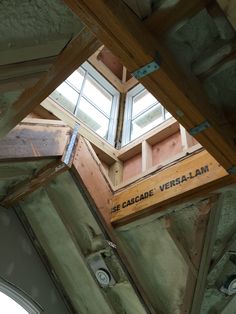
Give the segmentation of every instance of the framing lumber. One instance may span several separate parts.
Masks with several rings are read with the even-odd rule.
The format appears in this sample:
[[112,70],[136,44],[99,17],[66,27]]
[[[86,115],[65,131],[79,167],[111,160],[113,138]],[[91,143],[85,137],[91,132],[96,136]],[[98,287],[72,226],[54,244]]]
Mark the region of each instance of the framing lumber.
[[101,160],[105,162],[110,165],[119,160],[116,155],[116,149],[105,140],[98,135],[94,132],[89,129],[83,122],[59,105],[53,100],[48,98],[42,102],[41,106],[50,112],[61,120],[69,126],[69,127],[74,128],[76,124],[80,124],[80,129],[79,133],[92,144],[97,151]]
[[64,80],[86,60],[90,55],[96,51],[101,44],[87,28],[83,28],[77,37],[70,42],[57,58],[55,63],[51,66],[46,74],[32,87],[24,91],[16,101],[12,104],[7,112],[1,117],[0,124],[0,136],[2,137],[5,135],[25,117],[38,105]]
[[[212,198],[209,198],[206,204],[204,200],[199,205],[199,210],[195,224],[195,234],[190,256],[191,260],[193,264],[196,268],[199,275],[199,269],[204,247],[208,224],[209,220],[210,212],[212,205]],[[181,313],[190,313],[191,308],[195,290],[197,279],[193,274],[191,270],[189,269],[186,286],[184,298],[183,302],[181,306]]]
[[[209,193],[209,191],[218,187],[217,184],[221,185],[233,183],[236,180],[236,176],[229,176],[226,172],[210,154],[205,151],[201,151],[157,173],[151,177],[135,184],[128,189],[115,193],[112,202],[111,212],[113,211],[111,220],[113,224],[124,224],[131,220],[145,215],[151,211],[158,211],[163,210],[164,206],[175,203],[189,197],[201,193]],[[128,200],[136,199],[134,198],[139,197],[145,193],[150,192],[149,196],[137,201],[127,205]]]
[[220,127],[219,119],[215,116],[216,114],[211,107],[200,83],[195,77],[188,77],[179,69],[177,65],[170,56],[168,49],[155,38],[142,22],[121,0],[113,1],[97,0],[95,4],[93,0],[63,0],[88,26],[91,30],[110,50],[120,58],[123,63],[131,73],[154,60],[158,51],[162,59],[161,68],[157,71],[140,79],[142,83],[188,131],[207,120],[211,127],[200,133],[195,137],[214,157],[227,170],[236,164],[236,153],[232,131],[227,132]]
[[[111,70],[101,61],[97,59],[98,54],[100,53],[100,49],[94,53],[88,60],[108,81],[121,93],[123,93],[124,87],[123,89],[123,84],[115,74],[113,74]],[[103,45],[102,48],[104,47]]]
[[22,160],[22,158],[29,159],[41,158],[45,158],[52,157],[57,158],[62,156],[67,142],[69,137],[70,132],[70,128],[68,127],[61,121],[37,119],[26,119],[16,127],[4,138],[0,140],[0,161],[8,160]]
[[144,172],[151,168],[152,166],[152,147],[145,139],[142,143],[142,172]]
[[141,136],[124,146],[119,150],[117,155],[120,160],[124,161],[134,156],[142,151],[142,142],[146,140],[148,144],[153,145],[159,142],[160,142],[173,134],[179,131],[179,123],[173,118],[171,118],[164,122],[160,125],[157,126],[148,132]]
[[59,160],[53,161],[48,164],[41,169],[36,172],[32,177],[18,183],[14,186],[9,188],[9,190],[7,194],[0,203],[3,206],[8,208],[12,206],[30,194],[43,185],[47,183],[56,176],[68,170],[72,165],[78,140],[77,135],[78,130],[75,128],[72,134],[69,142],[64,151],[62,158]]
[[188,156],[200,151],[201,150],[203,150],[200,144],[196,144],[190,148],[177,154],[166,160],[160,164],[158,164],[148,169],[148,170],[133,177],[115,187],[114,188],[114,192],[118,192],[122,190],[135,182],[144,180],[146,178],[156,174],[159,171],[167,168],[186,158]]
[[180,124],[180,128],[181,140],[183,150],[187,150],[189,147],[193,146],[193,138]]
[[41,169],[32,177],[31,178],[18,183],[15,187],[9,189],[8,193],[4,199],[0,201],[0,204],[4,207],[8,208],[12,206],[33,192],[40,187],[48,182],[57,175],[69,169],[67,165],[66,165],[60,160],[59,162],[58,160],[50,163],[42,169]]
[[209,221],[208,222],[206,235],[199,270],[193,301],[190,314],[196,314],[200,312],[201,306],[203,299],[207,281],[207,277],[210,267],[212,259],[213,251],[217,230],[218,225],[220,218],[221,208],[222,210],[223,196],[215,199],[216,203],[212,207],[210,211]]
[[123,162],[121,161],[117,161],[110,167],[109,172],[109,178],[111,178],[111,180],[114,186],[116,186],[122,182],[123,176]]
[[131,281],[135,290],[144,304],[149,309],[150,313],[155,313],[148,296],[143,289],[142,284],[137,278],[133,269],[124,253],[124,249],[111,224],[111,213],[109,209],[111,205],[111,201],[113,196],[113,191],[109,183],[101,170],[101,164],[91,150],[89,143],[80,136],[71,171],[74,176],[87,193],[87,195],[91,205],[95,210],[107,233],[110,239],[116,246],[116,250],[120,258],[128,272],[127,274]]

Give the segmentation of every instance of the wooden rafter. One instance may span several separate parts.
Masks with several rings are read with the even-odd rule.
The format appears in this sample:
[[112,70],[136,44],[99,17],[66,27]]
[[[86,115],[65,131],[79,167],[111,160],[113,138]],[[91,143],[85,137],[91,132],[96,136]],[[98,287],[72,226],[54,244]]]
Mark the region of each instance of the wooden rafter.
[[181,71],[171,57],[169,52],[151,33],[140,20],[121,0],[111,1],[99,0],[95,3],[91,0],[86,1],[82,0],[63,0],[85,23],[95,34],[112,52],[118,56],[131,73],[132,72],[149,63],[156,58],[156,53],[159,52],[162,60],[160,69],[152,74],[146,76],[140,80],[145,87],[157,98],[161,101],[166,108],[188,131],[202,123],[206,120],[210,123],[210,127],[203,132],[197,133],[196,138],[220,163],[227,170],[236,164],[236,152],[233,140],[233,134],[227,131],[227,135],[220,127],[219,121],[211,107],[199,81],[192,77],[186,77]]
[[149,297],[145,292],[141,283],[136,276],[134,271],[131,266],[129,261],[124,253],[122,245],[119,238],[116,234],[111,224],[111,213],[109,209],[111,205],[111,200],[113,195],[113,191],[109,183],[103,173],[101,169],[102,168],[101,164],[92,151],[91,147],[87,141],[80,137],[79,142],[71,170],[71,171],[78,181],[84,188],[85,191],[88,192],[88,196],[90,200],[92,205],[96,207],[98,216],[103,223],[103,225],[112,242],[116,245],[116,250],[127,269],[138,292],[145,303],[148,307],[151,313],[154,313]]
[[16,102],[12,104],[6,113],[1,117],[0,124],[0,136],[3,136],[7,133],[32,111],[38,105],[63,81],[87,59],[90,55],[96,51],[101,44],[87,28],[84,28],[67,46],[58,57],[56,61],[34,86],[24,91],[20,96]]

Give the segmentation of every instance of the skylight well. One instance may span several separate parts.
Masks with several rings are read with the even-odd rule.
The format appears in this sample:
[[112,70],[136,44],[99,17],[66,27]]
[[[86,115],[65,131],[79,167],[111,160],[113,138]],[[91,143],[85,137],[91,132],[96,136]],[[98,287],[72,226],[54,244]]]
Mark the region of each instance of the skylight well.
[[[119,60],[106,49],[101,48],[89,60],[92,63],[86,62],[75,71],[52,93],[50,97],[65,109],[75,116],[93,131],[113,145],[116,145],[115,140],[124,145],[147,132],[163,122],[171,116],[164,108],[157,99],[132,77],[128,71],[120,64]],[[123,125],[122,132],[122,138],[117,138],[116,130],[118,122],[118,118]],[[121,93],[125,94],[125,103],[119,104]],[[118,115],[119,109],[119,105],[124,106],[123,114]]]

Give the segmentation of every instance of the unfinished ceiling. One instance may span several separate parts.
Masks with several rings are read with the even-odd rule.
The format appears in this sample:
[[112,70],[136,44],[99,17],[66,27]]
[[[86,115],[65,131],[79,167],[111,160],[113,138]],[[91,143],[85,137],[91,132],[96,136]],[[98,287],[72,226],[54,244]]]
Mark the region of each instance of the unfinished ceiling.
[[222,128],[229,120],[235,132],[235,114],[234,107],[236,96],[236,62],[235,58],[236,44],[236,35],[235,30],[223,12],[217,4],[215,4],[201,11],[191,18],[180,22],[170,30],[166,40],[171,48],[175,57],[188,74],[198,77],[207,93],[212,107],[212,111],[217,112],[221,120]]
[[15,126],[43,100],[68,76],[84,61],[98,48],[100,44],[66,5],[61,0],[46,1],[48,0],[32,1],[28,0],[20,1],[1,1],[0,6],[0,25],[1,29],[0,40],[0,66],[1,70],[0,77],[0,133],[2,137]]

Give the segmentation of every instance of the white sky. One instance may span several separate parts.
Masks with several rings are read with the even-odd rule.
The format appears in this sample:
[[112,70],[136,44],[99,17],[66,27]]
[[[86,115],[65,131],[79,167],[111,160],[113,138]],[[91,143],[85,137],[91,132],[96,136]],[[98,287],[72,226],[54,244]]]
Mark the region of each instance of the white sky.
[[3,314],[28,314],[28,312],[24,309],[17,303],[9,297],[4,294],[1,291],[0,293],[0,313]]

